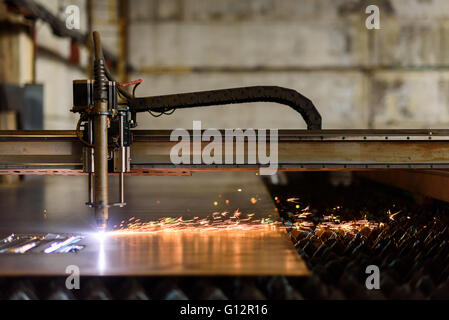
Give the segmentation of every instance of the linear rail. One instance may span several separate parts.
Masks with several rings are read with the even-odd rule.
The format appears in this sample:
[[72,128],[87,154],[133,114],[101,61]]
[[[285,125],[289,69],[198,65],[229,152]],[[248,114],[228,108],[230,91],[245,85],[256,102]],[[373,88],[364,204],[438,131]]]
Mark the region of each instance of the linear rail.
[[[278,142],[278,169],[282,171],[323,170],[335,170],[412,169],[449,169],[449,130],[280,130]],[[0,131],[0,174],[75,175],[83,174],[82,162],[83,146],[76,136],[75,131]],[[259,164],[248,164],[245,157],[245,163],[221,164],[191,164],[173,165],[170,159],[170,150],[178,141],[170,141],[171,130],[133,130],[132,134],[131,157],[131,172],[127,175],[187,175],[197,171],[220,171],[259,170]],[[248,152],[247,145],[253,143],[257,146],[257,141],[245,141],[245,152]],[[196,138],[191,131],[192,145]],[[202,148],[210,142],[202,142]]]

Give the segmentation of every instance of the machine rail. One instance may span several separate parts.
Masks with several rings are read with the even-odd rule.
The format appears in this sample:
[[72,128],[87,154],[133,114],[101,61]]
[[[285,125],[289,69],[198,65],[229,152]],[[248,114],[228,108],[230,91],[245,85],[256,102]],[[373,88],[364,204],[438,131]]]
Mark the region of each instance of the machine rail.
[[[278,171],[323,170],[365,170],[388,169],[449,169],[449,130],[280,130],[278,136]],[[82,161],[83,145],[78,139],[75,131],[53,130],[49,131],[0,131],[0,175],[80,175],[84,174]],[[131,171],[126,175],[189,175],[193,172],[202,171],[257,171],[261,166],[257,164],[249,164],[246,156],[244,163],[224,164],[191,164],[173,165],[170,159],[170,150],[178,141],[170,141],[171,130],[132,130]],[[190,131],[191,147],[198,138]],[[245,139],[245,153],[249,144],[258,142]],[[201,149],[202,151],[209,142],[202,142]],[[227,143],[224,138],[222,144]]]

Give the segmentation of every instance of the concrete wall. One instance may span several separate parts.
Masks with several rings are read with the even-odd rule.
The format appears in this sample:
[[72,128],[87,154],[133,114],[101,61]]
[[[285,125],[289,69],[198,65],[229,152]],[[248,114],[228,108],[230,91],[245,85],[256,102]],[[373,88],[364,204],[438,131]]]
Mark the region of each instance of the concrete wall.
[[[151,95],[261,84],[286,86],[297,90],[312,99],[322,114],[324,128],[378,128],[449,127],[449,67],[449,2],[445,0],[396,0],[392,1],[322,0],[227,0],[133,0],[130,4],[130,61],[141,70],[130,78],[143,77],[144,83],[138,90],[138,95]],[[258,127],[303,128],[304,124],[293,111],[274,104],[257,104],[215,108],[207,111],[196,109],[175,112],[172,116],[156,118],[141,114],[139,123],[146,128],[192,127],[192,120],[203,120],[204,125],[210,127]],[[370,3],[380,6],[381,30],[368,30],[365,26],[365,9]],[[190,67],[196,67],[203,72],[184,72]],[[164,73],[154,71],[165,67]]]
[[[251,85],[277,85],[293,88],[312,99],[322,114],[324,128],[449,128],[449,0],[281,0],[134,0],[129,2],[129,59],[139,71],[130,75],[130,79],[143,78],[144,82],[137,91],[137,95],[153,95]],[[295,112],[276,104],[258,103],[253,104],[205,109],[178,110],[173,115],[154,118],[147,114],[138,115],[141,128],[157,128],[192,127],[192,120],[203,120],[203,125],[209,127],[251,127],[304,128],[304,123]],[[37,81],[45,84],[45,124],[47,129],[72,129],[76,118],[68,112],[71,106],[71,80],[86,77],[84,68],[87,62],[87,53],[82,50],[82,67],[67,65],[46,54],[39,55],[37,61]],[[118,52],[116,0],[94,0],[94,28],[101,30],[105,46],[114,53]],[[38,31],[38,43],[68,58],[70,45],[69,40],[54,37],[46,25],[40,25]],[[80,6],[82,31],[87,27],[86,0],[38,0],[54,12],[61,15],[66,5],[74,3]],[[380,7],[381,30],[367,30],[365,26],[365,7],[373,3]]]

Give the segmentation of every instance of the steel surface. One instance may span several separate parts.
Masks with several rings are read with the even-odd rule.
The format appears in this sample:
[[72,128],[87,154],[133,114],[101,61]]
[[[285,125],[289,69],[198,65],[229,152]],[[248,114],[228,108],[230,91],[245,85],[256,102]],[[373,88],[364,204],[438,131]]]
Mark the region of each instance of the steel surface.
[[[0,275],[65,275],[65,268],[69,265],[80,266],[81,275],[303,275],[309,272],[283,229],[273,225],[251,228],[224,230],[207,230],[203,228],[184,230],[163,229],[158,232],[130,233],[107,233],[102,237],[98,236],[91,210],[83,204],[87,199],[87,180],[83,177],[68,177],[49,176],[27,178],[24,183],[14,186],[0,186],[0,237],[7,236],[12,233],[21,234],[69,233],[86,236],[78,244],[86,247],[78,253],[58,254],[0,254]],[[257,175],[248,172],[236,173],[214,173],[200,174],[190,177],[130,177],[127,181],[126,198],[130,201],[126,208],[110,208],[110,228],[133,217],[145,222],[156,221],[163,217],[188,219],[197,216],[201,218],[211,216],[213,212],[233,212],[238,209],[243,215],[255,214],[254,218],[260,219],[269,215],[276,216],[273,200]],[[118,186],[112,181],[111,194],[117,194]],[[251,197],[258,198],[257,204],[251,201]]]

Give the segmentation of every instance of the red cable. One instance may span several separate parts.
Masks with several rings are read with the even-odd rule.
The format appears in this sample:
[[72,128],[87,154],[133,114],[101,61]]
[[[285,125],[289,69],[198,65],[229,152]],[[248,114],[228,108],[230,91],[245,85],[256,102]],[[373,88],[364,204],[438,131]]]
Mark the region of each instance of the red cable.
[[126,87],[128,86],[142,83],[144,81],[141,79],[137,79],[139,80],[135,80],[130,82],[117,82],[118,86],[122,87]]

